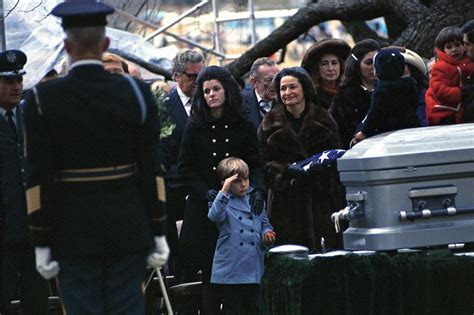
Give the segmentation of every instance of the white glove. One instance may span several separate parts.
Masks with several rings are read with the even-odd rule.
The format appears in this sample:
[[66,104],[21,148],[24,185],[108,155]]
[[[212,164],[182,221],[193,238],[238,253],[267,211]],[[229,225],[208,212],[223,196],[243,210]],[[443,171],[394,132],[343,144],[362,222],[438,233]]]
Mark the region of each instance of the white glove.
[[47,280],[55,277],[59,272],[59,266],[57,261],[52,260],[51,253],[51,249],[48,247],[35,247],[36,268],[40,275]]
[[154,241],[155,239],[155,249],[151,252],[147,258],[147,264],[149,268],[153,268],[154,269],[158,268],[162,266],[167,262],[170,251],[170,250],[166,241],[166,237],[164,236],[155,236]]

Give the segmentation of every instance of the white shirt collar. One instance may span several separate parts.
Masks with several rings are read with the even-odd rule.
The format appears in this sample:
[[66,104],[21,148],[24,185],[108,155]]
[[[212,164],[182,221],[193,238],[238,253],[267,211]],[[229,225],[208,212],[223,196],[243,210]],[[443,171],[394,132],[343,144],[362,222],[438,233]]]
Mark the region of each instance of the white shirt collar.
[[262,99],[255,88],[254,91],[257,99],[257,103],[261,103],[260,102],[263,98]]
[[190,116],[191,114],[191,106],[190,102],[188,105],[188,101],[190,100],[190,97],[186,96],[180,88],[179,86],[175,86],[177,87],[177,92],[180,98],[184,108],[187,114],[187,116]]
[[[4,120],[7,121],[7,115],[6,117],[7,110],[3,109],[5,108],[0,107],[0,116],[3,117]],[[16,106],[11,110],[13,113],[12,119],[14,120],[15,124],[17,124],[17,111],[16,113],[17,106]]]
[[176,86],[177,88],[177,92],[181,100],[183,105],[184,105],[189,101],[190,97],[186,96],[183,91],[182,91],[178,85]]
[[[3,109],[5,108],[0,107],[0,114],[1,116],[5,116],[7,112],[7,110]],[[13,117],[16,117],[16,107],[17,109],[16,105],[11,111],[13,112]]]
[[[255,89],[254,89],[257,100],[257,104],[260,104],[260,101],[264,100],[264,99],[260,97],[260,96]],[[269,100],[271,101],[265,101],[270,105],[274,104],[273,103],[273,100]]]
[[99,65],[103,66],[103,65],[102,61],[94,59],[82,59],[84,60],[79,60],[71,64],[69,70],[70,70],[76,67],[86,65]]

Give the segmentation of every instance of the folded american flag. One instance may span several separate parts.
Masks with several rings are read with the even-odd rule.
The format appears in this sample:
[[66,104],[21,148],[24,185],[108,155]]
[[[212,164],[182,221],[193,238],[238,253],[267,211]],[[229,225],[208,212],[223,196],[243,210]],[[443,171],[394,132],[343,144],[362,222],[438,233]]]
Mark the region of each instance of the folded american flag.
[[326,168],[335,167],[337,159],[341,157],[345,154],[346,150],[336,149],[332,150],[326,150],[320,153],[318,153],[301,161],[294,162],[292,165],[302,168],[303,170],[308,171],[313,164],[319,168]]

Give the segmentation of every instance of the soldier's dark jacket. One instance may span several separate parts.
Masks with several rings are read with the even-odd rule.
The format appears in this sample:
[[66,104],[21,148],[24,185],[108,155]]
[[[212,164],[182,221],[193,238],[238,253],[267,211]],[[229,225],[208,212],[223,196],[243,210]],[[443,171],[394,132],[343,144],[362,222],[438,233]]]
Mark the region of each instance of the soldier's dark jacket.
[[[153,146],[158,137],[154,132],[157,122],[156,106],[148,86],[141,81],[135,80],[143,96],[146,109],[142,110],[131,84],[125,77],[108,73],[99,62],[85,62],[72,68],[66,77],[40,84],[26,98],[25,116],[26,124],[27,158],[32,172],[27,193],[29,220],[35,246],[51,246],[55,257],[121,255],[150,250],[153,244],[153,235],[162,235],[165,217],[160,206],[159,195],[163,200],[161,180],[156,180],[153,170],[154,163]],[[130,165],[136,165],[136,173],[130,176]],[[70,173],[74,180],[67,180]]]
[[27,215],[26,210],[25,189],[28,171],[26,162],[23,156],[23,135],[22,118],[23,114],[19,104],[14,110],[17,118],[18,134],[16,137],[3,117],[0,117],[0,219],[0,234],[1,246],[16,248],[20,247],[27,248],[30,244],[30,233],[28,229]]

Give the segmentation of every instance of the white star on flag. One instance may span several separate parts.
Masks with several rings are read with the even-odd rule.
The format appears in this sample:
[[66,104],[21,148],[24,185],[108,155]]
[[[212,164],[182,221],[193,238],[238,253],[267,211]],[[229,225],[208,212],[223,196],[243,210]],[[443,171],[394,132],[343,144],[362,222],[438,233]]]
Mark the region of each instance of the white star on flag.
[[328,160],[330,159],[328,153],[329,155],[329,151],[324,151],[318,159],[318,164],[323,164],[324,160]]

